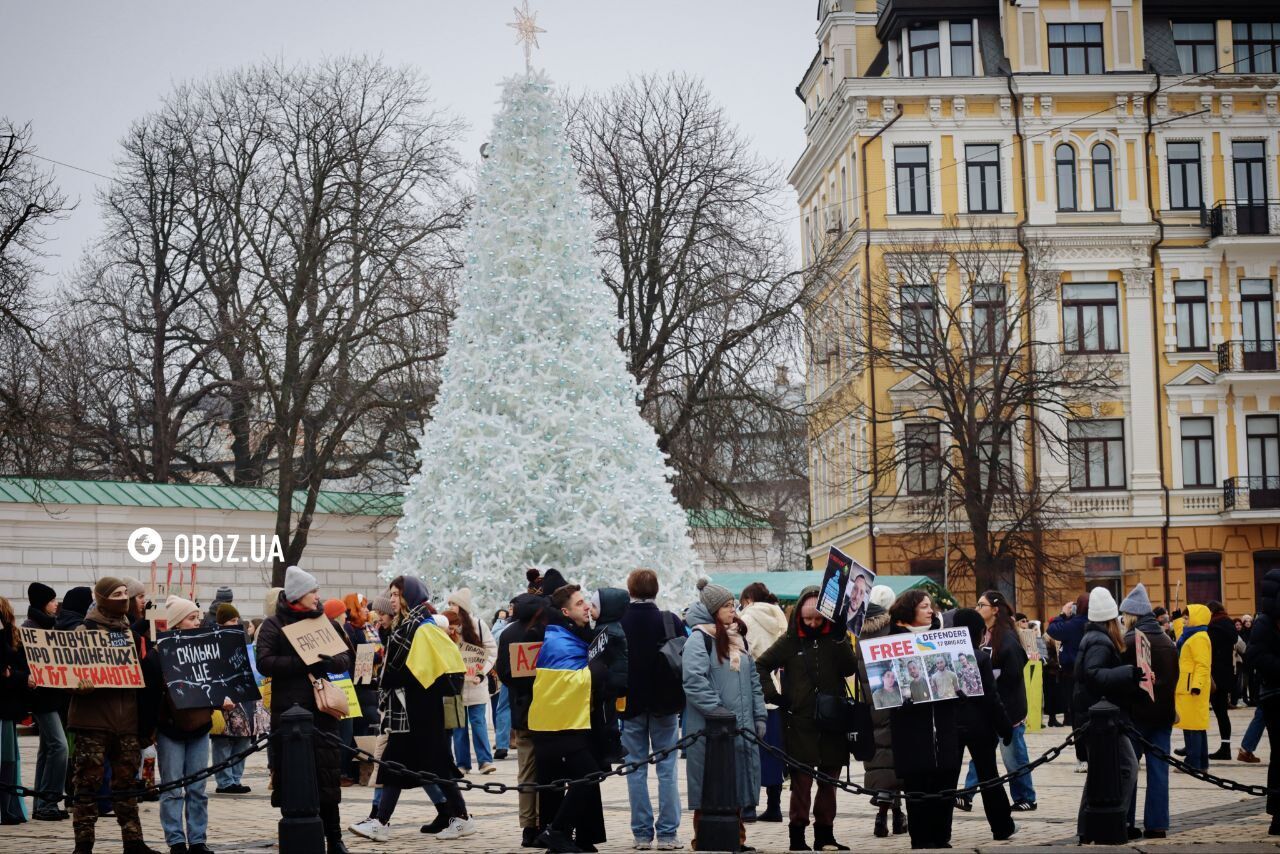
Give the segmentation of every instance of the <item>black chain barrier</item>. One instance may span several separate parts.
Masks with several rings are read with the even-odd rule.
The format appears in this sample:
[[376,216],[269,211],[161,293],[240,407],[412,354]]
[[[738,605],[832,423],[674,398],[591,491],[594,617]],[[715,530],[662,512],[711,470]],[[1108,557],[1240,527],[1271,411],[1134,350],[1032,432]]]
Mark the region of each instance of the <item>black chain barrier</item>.
[[249,747],[207,768],[159,785],[125,790],[111,790],[109,794],[100,796],[98,792],[86,792],[68,795],[61,791],[43,791],[23,786],[0,782],[0,791],[22,798],[31,796],[52,803],[66,801],[69,805],[74,801],[89,802],[101,799],[119,801],[145,797],[184,787],[217,774],[267,746],[272,735],[263,733],[255,737]]
[[1254,796],[1264,797],[1274,794],[1280,795],[1280,791],[1272,790],[1263,785],[1250,785],[1218,776],[1189,765],[1183,760],[1169,753],[1143,736],[1131,723],[1123,722],[1121,725],[1126,732],[1160,760],[1183,773],[1226,790],[1239,792]]
[[705,730],[687,734],[670,747],[655,752],[640,760],[622,763],[613,770],[593,772],[581,778],[556,780],[548,783],[530,783],[508,784],[497,782],[480,783],[464,778],[444,778],[429,772],[414,771],[397,762],[377,758],[367,751],[343,742],[337,734],[315,731],[314,736],[335,745],[363,760],[401,776],[416,780],[423,785],[453,784],[463,791],[480,791],[486,794],[504,794],[508,792],[518,792],[525,793],[560,790],[573,785],[596,784],[611,777],[628,775],[648,766],[656,764],[674,752],[683,750],[705,736]]
[[739,729],[738,734],[768,752],[789,767],[813,777],[816,781],[829,784],[852,794],[874,797],[879,802],[953,800],[959,797],[970,798],[987,789],[1001,786],[1014,779],[1029,774],[1036,768],[1054,760],[1089,728],[1087,723],[1070,733],[1062,743],[1050,749],[1033,761],[1001,776],[980,782],[970,787],[946,790],[937,793],[905,792],[867,788],[851,781],[842,780],[791,758],[780,748],[766,743],[751,730]]

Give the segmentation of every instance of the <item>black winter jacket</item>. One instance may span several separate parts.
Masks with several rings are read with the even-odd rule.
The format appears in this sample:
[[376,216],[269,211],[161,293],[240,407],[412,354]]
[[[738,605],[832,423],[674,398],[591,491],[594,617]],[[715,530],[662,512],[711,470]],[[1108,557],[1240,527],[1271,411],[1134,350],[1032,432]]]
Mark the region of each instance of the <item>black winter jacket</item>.
[[1124,664],[1107,631],[1096,623],[1088,623],[1080,643],[1075,664],[1075,680],[1074,707],[1078,722],[1086,720],[1089,708],[1104,698],[1116,705],[1127,715],[1134,702],[1136,693],[1144,693],[1138,686],[1138,672],[1136,666]]
[[1131,708],[1131,716],[1136,725],[1157,729],[1171,728],[1176,718],[1175,703],[1175,694],[1178,675],[1178,654],[1174,644],[1153,614],[1149,614],[1139,618],[1135,626],[1124,635],[1126,648],[1121,657],[1123,662],[1136,667],[1135,631],[1142,631],[1151,645],[1151,662],[1154,679],[1154,703],[1143,690],[1138,690]]
[[984,649],[977,649],[975,653],[984,693],[981,697],[965,697],[960,700],[956,723],[961,734],[979,734],[988,733],[1003,740],[1012,736],[1013,724],[1023,719],[1015,720],[1006,710],[1001,697],[998,681],[994,674],[991,658]]
[[659,708],[651,705],[658,700],[654,686],[654,678],[658,665],[659,651],[670,637],[686,636],[688,630],[679,615],[659,609],[653,602],[631,603],[620,623],[626,635],[628,650],[628,686],[626,706],[619,716],[629,718],[644,714],[673,714],[679,709]]
[[1260,681],[1259,699],[1265,703],[1280,702],[1280,569],[1270,569],[1263,578],[1259,597],[1263,612],[1254,619],[1246,652],[1246,666]]
[[[903,705],[890,711],[890,720],[895,770],[899,778],[938,771],[958,773],[962,757],[962,747],[959,736],[958,717],[962,700],[914,703],[904,697]],[[888,635],[909,633],[911,629],[896,623],[891,625]]]
[[1234,685],[1234,646],[1239,636],[1230,617],[1222,614],[1211,619],[1207,629],[1211,644],[1211,677],[1218,692],[1229,691]]
[[1000,651],[992,650],[990,663],[1004,710],[1011,722],[1016,725],[1026,719],[1028,711],[1024,673],[1027,656],[1015,634],[1011,633],[1003,639]]
[[525,593],[517,595],[513,601],[512,620],[499,635],[497,660],[495,666],[500,681],[507,687],[512,729],[528,731],[528,715],[532,697],[534,677],[512,677],[511,672],[510,652],[512,644],[531,643],[542,643],[545,632],[546,609],[550,607],[546,597]]
[[[28,693],[28,704],[32,713],[58,712],[65,716],[70,700],[70,691],[54,688],[38,688]],[[56,625],[56,616],[48,615],[34,608],[28,608],[28,618],[20,625],[24,628],[33,628],[54,629]]]

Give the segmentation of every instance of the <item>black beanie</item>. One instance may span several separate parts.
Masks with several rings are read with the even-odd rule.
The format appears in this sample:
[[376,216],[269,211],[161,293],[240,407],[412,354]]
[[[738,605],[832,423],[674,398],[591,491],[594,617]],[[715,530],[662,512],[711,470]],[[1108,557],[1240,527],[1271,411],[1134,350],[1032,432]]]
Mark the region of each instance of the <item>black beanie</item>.
[[552,568],[547,570],[542,576],[541,585],[541,590],[543,595],[549,598],[554,592],[568,583],[557,569]]
[[28,588],[27,594],[30,605],[38,610],[43,611],[48,604],[50,602],[57,598],[56,593],[53,588],[39,582],[32,582]]

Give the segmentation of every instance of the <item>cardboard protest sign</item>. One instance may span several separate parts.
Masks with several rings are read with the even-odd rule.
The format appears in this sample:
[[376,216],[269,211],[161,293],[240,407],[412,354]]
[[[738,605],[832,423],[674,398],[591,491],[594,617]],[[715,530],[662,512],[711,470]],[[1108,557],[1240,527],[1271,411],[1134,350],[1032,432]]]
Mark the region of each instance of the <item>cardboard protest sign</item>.
[[541,643],[526,642],[528,643],[512,643],[509,648],[510,670],[512,678],[533,678],[536,674],[536,665]]
[[320,655],[333,656],[339,655],[347,651],[346,640],[336,631],[328,618],[321,616],[283,626],[283,633],[307,666],[321,661]]
[[1039,649],[1037,641],[1038,635],[1034,629],[1026,628],[1018,628],[1017,631],[1020,644],[1029,658],[1039,653]]
[[97,631],[93,630],[59,631],[36,628],[19,628],[31,675],[38,687],[76,689],[83,679],[97,687],[120,688],[143,688],[143,679],[131,633],[127,631]]
[[206,627],[195,629],[169,632],[158,637],[152,654],[157,654],[170,697],[176,709],[218,708],[226,698],[238,703],[261,699],[251,662],[244,631],[238,627]]
[[855,637],[860,635],[870,601],[870,592],[875,583],[876,574],[855,560],[850,561],[842,606],[838,612],[845,614],[845,623],[847,631]]
[[1155,701],[1154,692],[1154,674],[1151,661],[1151,647],[1150,642],[1143,631],[1134,631],[1135,645],[1135,656],[1138,668],[1145,675],[1140,685],[1147,693],[1153,702]]
[[377,647],[370,643],[357,645],[353,681],[358,684],[368,684],[372,682]]
[[829,552],[827,565],[819,591],[817,610],[826,618],[835,621],[845,598],[845,586],[852,559],[833,546]]
[[467,676],[470,677],[483,674],[486,655],[486,651],[484,647],[464,642],[458,646],[466,669]]
[[961,696],[978,696],[984,694],[969,631],[963,628],[937,630],[911,635],[894,635],[860,641],[859,647],[866,669],[874,708],[881,709],[898,707],[908,698],[914,703],[946,700]]

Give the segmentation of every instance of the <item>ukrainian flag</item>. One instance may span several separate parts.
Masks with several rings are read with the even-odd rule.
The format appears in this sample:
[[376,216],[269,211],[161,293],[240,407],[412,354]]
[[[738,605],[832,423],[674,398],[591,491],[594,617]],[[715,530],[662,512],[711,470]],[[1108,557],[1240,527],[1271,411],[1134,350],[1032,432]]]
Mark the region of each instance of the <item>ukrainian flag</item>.
[[532,699],[528,717],[529,729],[538,732],[552,732],[590,729],[591,676],[588,667],[588,645],[564,626],[552,625],[546,629],[544,641],[538,655]]
[[424,688],[430,688],[441,675],[465,673],[466,669],[459,648],[447,635],[428,619],[414,632],[406,662],[406,667]]

